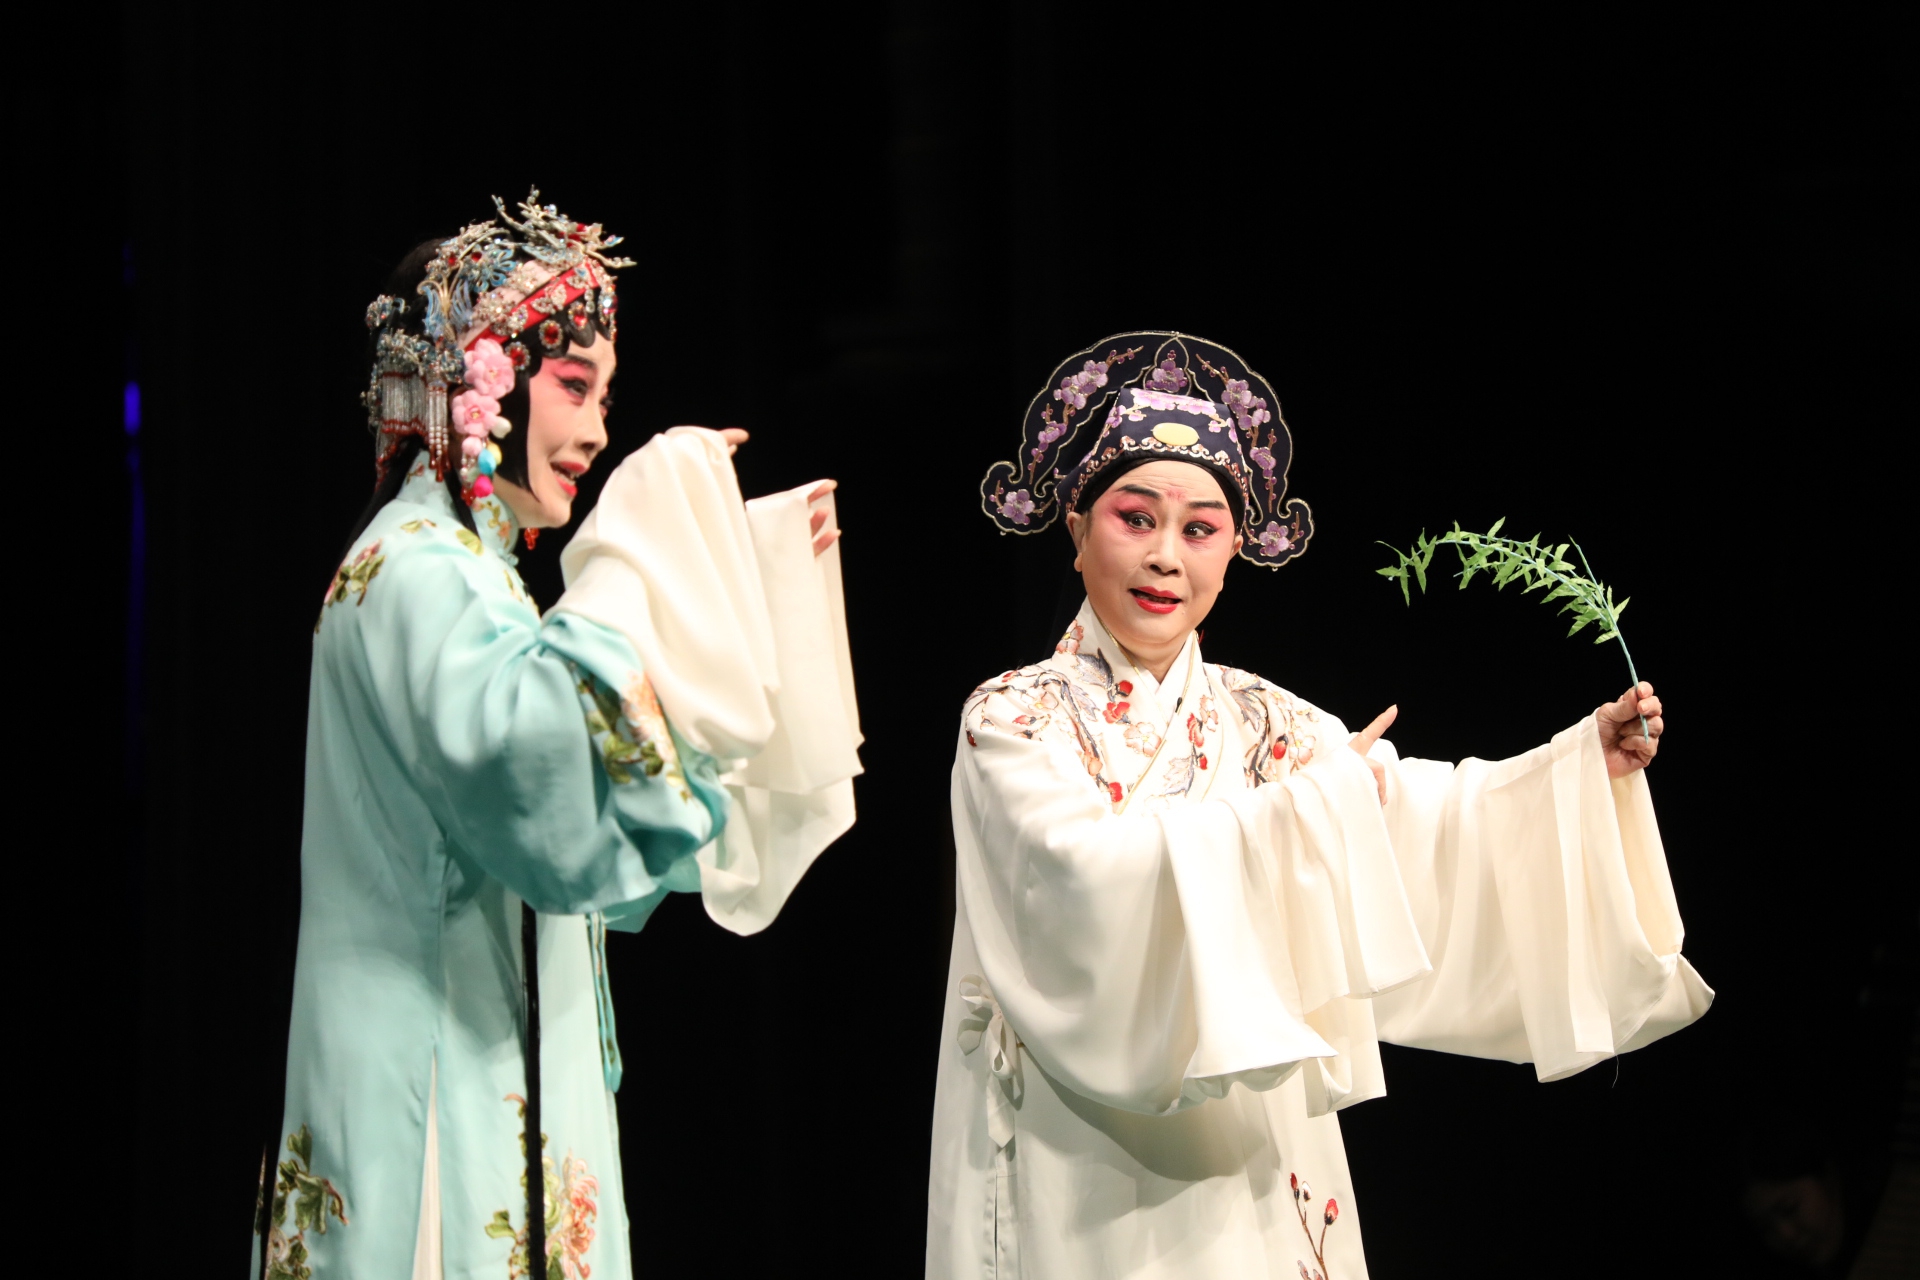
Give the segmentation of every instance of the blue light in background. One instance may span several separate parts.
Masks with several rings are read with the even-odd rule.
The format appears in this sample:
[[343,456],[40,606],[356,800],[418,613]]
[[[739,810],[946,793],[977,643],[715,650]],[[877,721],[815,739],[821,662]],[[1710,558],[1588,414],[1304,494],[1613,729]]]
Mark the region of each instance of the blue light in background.
[[[123,420],[125,463],[127,469],[128,525],[126,622],[124,661],[123,785],[126,795],[136,801],[144,794],[145,709],[144,704],[145,657],[144,652],[147,555],[147,526],[140,442],[143,413],[141,388],[136,378],[138,369],[135,331],[132,322],[132,292],[134,285],[133,247],[130,240],[123,243],[123,305],[127,328],[124,353]],[[137,844],[141,828],[137,821],[125,834]],[[137,859],[128,865],[140,866]]]

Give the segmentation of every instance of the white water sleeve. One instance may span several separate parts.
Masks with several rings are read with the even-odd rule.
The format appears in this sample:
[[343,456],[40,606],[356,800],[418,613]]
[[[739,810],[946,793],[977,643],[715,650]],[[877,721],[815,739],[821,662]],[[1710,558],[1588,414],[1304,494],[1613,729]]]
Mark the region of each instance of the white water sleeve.
[[1373,751],[1389,768],[1387,823],[1415,919],[1434,968],[1432,976],[1383,998],[1375,1006],[1379,1035],[1393,1043],[1534,1064],[1541,1080],[1558,1079],[1675,1031],[1702,1016],[1714,994],[1680,954],[1683,931],[1644,772],[1610,780],[1591,715],[1533,751],[1499,762],[1400,760],[1384,740]]
[[1027,1051],[1048,1074],[1085,1098],[1131,1111],[1162,1115],[1223,1094],[1236,1081],[1259,1091],[1274,1087],[1306,1061],[1314,1061],[1308,1092],[1320,1111],[1380,1092],[1378,1056],[1365,998],[1421,976],[1428,966],[1398,881],[1371,776],[1361,761],[1337,750],[1281,782],[1156,814],[1114,815],[1069,748],[999,728],[992,699],[963,731],[955,767],[955,826],[960,886],[983,973]]
[[673,428],[623,460],[561,558],[568,589],[554,610],[579,614],[624,633],[636,649],[671,726],[697,749],[733,765],[724,777],[731,801],[726,829],[699,855],[703,899],[712,918],[737,933],[754,933],[771,922],[811,862],[855,820],[851,779],[862,771],[856,751],[861,741],[845,627],[837,545],[816,558],[808,522],[812,485],[743,503],[723,437],[702,428]]

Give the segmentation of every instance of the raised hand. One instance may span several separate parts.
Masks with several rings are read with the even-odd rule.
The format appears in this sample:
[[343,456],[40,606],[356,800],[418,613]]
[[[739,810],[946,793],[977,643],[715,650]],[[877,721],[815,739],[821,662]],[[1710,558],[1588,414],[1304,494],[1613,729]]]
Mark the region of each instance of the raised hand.
[[[1601,706],[1594,712],[1609,776],[1616,778],[1624,777],[1648,765],[1657,753],[1660,738],[1664,731],[1661,703],[1650,682],[1642,681],[1615,701]],[[1644,734],[1641,722],[1643,717],[1645,721]]]
[[727,444],[729,456],[733,456],[741,445],[747,442],[751,436],[745,429],[737,428],[721,428],[720,433]]
[[[822,554],[840,538],[841,530],[836,528],[822,532],[829,514],[824,510],[813,510],[810,516],[810,531],[813,535],[813,549],[816,556]],[[824,480],[810,493],[808,500],[810,504],[817,503],[837,489],[837,480]]]
[[1397,703],[1380,714],[1367,726],[1351,738],[1348,745],[1358,752],[1375,776],[1380,802],[1384,806],[1387,801],[1387,786],[1385,766],[1367,755],[1373,745],[1397,717]]

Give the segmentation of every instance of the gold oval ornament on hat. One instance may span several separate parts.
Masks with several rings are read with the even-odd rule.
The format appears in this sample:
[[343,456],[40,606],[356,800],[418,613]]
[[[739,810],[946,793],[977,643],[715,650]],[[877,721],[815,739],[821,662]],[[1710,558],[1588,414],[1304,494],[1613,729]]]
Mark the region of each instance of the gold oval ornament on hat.
[[1175,447],[1185,447],[1198,443],[1199,434],[1192,428],[1182,424],[1170,422],[1162,422],[1153,428],[1152,435],[1162,443]]

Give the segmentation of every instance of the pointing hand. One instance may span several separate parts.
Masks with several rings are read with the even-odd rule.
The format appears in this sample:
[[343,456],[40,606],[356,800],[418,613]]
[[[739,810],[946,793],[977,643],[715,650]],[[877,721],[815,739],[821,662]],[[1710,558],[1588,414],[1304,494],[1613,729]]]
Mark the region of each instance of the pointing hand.
[[1375,776],[1380,802],[1384,806],[1387,801],[1387,786],[1385,765],[1367,755],[1373,745],[1397,717],[1397,703],[1380,714],[1367,726],[1351,738],[1348,745],[1358,752]]

